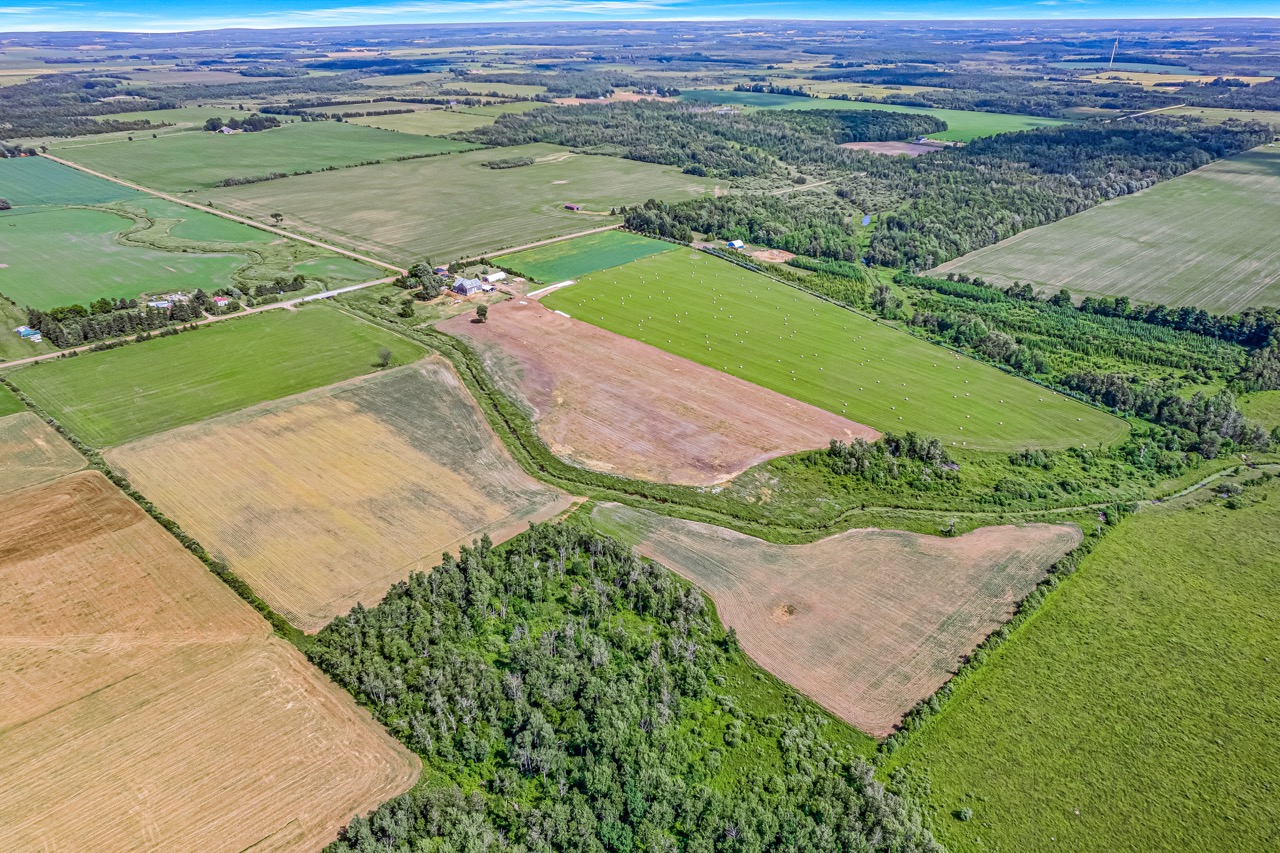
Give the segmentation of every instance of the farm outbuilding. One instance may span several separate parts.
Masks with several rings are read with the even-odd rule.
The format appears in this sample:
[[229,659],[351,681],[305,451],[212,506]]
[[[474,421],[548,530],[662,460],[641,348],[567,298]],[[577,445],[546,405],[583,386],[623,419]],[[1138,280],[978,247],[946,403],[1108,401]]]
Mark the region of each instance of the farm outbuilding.
[[469,296],[482,291],[483,287],[482,282],[478,279],[469,279],[458,277],[451,289],[456,293],[465,296]]
[[727,248],[738,250],[745,248],[745,243],[740,240],[731,240],[726,243]]
[[499,270],[481,276],[480,279],[483,283],[490,284],[505,280],[507,277],[504,271]]

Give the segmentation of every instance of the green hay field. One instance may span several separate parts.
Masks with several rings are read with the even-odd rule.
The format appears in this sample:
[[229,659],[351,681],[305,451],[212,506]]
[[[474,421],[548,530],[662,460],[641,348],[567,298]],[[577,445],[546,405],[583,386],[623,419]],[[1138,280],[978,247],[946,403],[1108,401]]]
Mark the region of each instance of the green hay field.
[[23,367],[8,374],[13,382],[81,439],[97,447],[111,446],[238,409],[373,372],[382,346],[393,351],[393,365],[415,361],[425,353],[421,346],[381,330],[328,305],[319,304],[294,311],[275,310],[121,348]]
[[1112,443],[1126,435],[1127,425],[1119,419],[921,340],[704,253],[684,250],[655,255],[582,278],[577,284],[546,295],[542,301],[548,307],[839,414],[882,431],[915,430],[970,449],[1010,451],[1030,447],[1054,448]]
[[404,133],[431,136],[440,136],[446,134],[471,130],[493,124],[495,120],[493,116],[475,115],[455,111],[437,110],[421,110],[410,113],[361,117],[349,119],[349,123]]
[[338,122],[291,123],[269,131],[228,135],[201,132],[170,135],[154,139],[148,135],[134,136],[136,140],[58,149],[59,154],[89,168],[151,188],[174,192],[215,187],[224,179],[350,166],[373,160],[390,161],[400,157],[446,153],[474,147],[466,143],[414,136]]
[[135,194],[129,202],[93,208],[51,206],[0,214],[0,264],[0,292],[18,305],[45,309],[75,303],[86,305],[99,297],[134,298],[142,294],[201,288],[210,291],[234,285],[246,290],[298,272],[317,281],[316,288],[365,281],[381,276],[380,271],[307,244],[283,240],[264,231],[163,200]]
[[[463,152],[453,155],[310,175],[208,192],[207,196],[222,208],[261,219],[280,210],[291,228],[406,265],[428,257],[437,262],[494,253],[536,241],[595,228],[618,221],[607,215],[612,207],[642,202],[652,197],[678,201],[711,191],[715,181],[682,174],[678,169],[612,157],[579,155],[557,146],[538,144]],[[523,155],[538,159],[536,165],[496,171],[481,165],[486,161]],[[565,203],[583,204],[585,212],[565,211]]]
[[0,256],[9,267],[0,270],[0,292],[17,303],[45,309],[75,303],[86,304],[100,297],[133,298],[144,292],[202,287],[210,291],[230,284],[232,273],[246,261],[243,256],[232,254],[186,254],[118,244],[115,236],[131,225],[131,220],[102,210],[75,208],[53,208],[18,216],[0,217]]
[[679,249],[676,245],[626,232],[614,230],[567,240],[495,258],[495,262],[503,267],[513,269],[522,275],[539,282],[554,283],[576,278],[595,272],[628,263],[642,257]]
[[963,272],[1003,286],[1017,280],[1054,292],[1063,287],[1078,295],[1125,295],[1137,302],[1195,306],[1216,312],[1235,312],[1250,306],[1280,305],[1280,174],[1280,148],[1263,147],[1164,182],[1135,195],[1126,196],[977,251],[938,267],[938,272]]
[[[935,830],[952,853],[987,851],[1074,851],[1080,853],[1168,850],[1274,851],[1280,843],[1280,797],[1276,797],[1276,768],[1280,766],[1280,691],[1276,691],[1280,558],[1279,489],[1274,484],[1247,490],[1244,508],[1230,510],[1217,501],[1190,509],[1152,509],[1122,522],[1032,619],[977,674],[963,683],[940,715],[895,754],[886,773],[905,763],[929,778]],[[953,813],[972,808],[972,820],[961,823]]]
[[929,135],[933,139],[953,141],[967,141],[980,137],[991,136],[1006,132],[1072,123],[1063,120],[1022,115],[973,111],[909,107],[901,105],[802,97],[726,90],[687,90],[681,94],[680,100],[772,109],[804,109],[877,110],[929,114],[947,122],[947,131]]
[[25,411],[25,407],[17,397],[6,387],[0,385],[0,417],[20,412]]
[[99,179],[41,157],[0,159],[0,195],[13,205],[12,211],[0,212],[0,221],[7,217],[23,213],[25,208],[59,205],[95,205],[140,199],[142,194],[105,180]]
[[557,106],[553,103],[528,101],[512,101],[514,102],[494,103],[472,107],[464,107],[463,111],[471,115],[496,117],[502,115],[512,113],[522,113],[537,109]]

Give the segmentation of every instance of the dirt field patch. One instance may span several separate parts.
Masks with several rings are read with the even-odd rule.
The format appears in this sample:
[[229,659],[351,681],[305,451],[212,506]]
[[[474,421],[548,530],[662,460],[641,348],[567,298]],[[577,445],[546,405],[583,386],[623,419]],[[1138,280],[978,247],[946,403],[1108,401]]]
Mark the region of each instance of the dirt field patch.
[[550,311],[534,300],[513,300],[490,308],[488,323],[476,325],[467,314],[441,323],[442,331],[465,338],[480,351],[489,370],[511,396],[525,401],[534,411],[540,434],[554,452],[589,468],[660,482],[705,485],[725,481],[758,463],[778,455],[824,446],[833,438],[874,438],[879,434],[868,427],[658,349]]
[[50,427],[34,414],[28,411],[0,417],[0,494],[46,481],[79,470],[85,466],[85,459]]
[[750,252],[751,256],[756,259],[773,263],[784,263],[796,257],[795,253],[791,253],[784,250],[774,249],[761,249]]
[[942,146],[935,144],[930,144],[896,141],[882,141],[880,142],[857,142],[843,143],[840,147],[855,150],[860,150],[889,155],[903,155],[914,157],[924,154],[941,150]]
[[601,529],[635,543],[640,553],[676,571],[704,589],[715,602],[724,625],[734,627],[744,650],[766,669],[869,735],[886,736],[906,711],[946,681],[964,655],[1011,614],[1014,604],[1034,587],[1050,564],[1081,540],[1077,528],[1049,525],[987,527],[951,540],[896,531],[854,530],[804,546],[774,545],[715,526],[667,518],[613,504],[603,504],[592,515]]
[[569,505],[569,498],[530,479],[509,457],[449,367],[441,361],[428,361],[365,380],[327,388],[140,440],[111,451],[107,460],[185,529],[222,558],[268,602],[301,629],[314,632],[358,603],[376,604],[393,583],[436,564],[441,554],[488,532],[496,542],[522,531],[529,520],[546,520]]
[[5,827],[8,850],[312,850],[332,840],[353,813],[365,811],[414,784],[419,762],[293,648],[272,635],[266,623],[98,472],[80,472],[0,498],[0,672],[0,754],[0,824]]

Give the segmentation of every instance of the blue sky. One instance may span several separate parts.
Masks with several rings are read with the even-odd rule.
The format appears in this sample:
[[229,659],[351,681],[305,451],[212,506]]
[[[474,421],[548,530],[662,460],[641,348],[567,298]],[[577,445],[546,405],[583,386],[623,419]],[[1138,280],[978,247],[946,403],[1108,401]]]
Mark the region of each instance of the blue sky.
[[0,31],[96,29],[109,30],[164,31],[229,27],[266,27],[485,21],[695,19],[775,18],[861,20],[932,19],[980,19],[1276,16],[1278,0],[978,0],[883,0],[860,3],[855,0],[615,0],[219,0],[11,0],[0,7]]

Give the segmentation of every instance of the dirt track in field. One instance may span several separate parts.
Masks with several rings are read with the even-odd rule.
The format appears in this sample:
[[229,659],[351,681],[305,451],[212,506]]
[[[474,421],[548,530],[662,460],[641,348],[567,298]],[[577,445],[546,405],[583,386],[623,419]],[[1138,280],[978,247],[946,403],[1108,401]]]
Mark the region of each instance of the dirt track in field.
[[356,813],[363,813],[414,784],[420,764],[345,693],[312,667],[297,650],[271,634],[269,625],[98,472],[80,472],[0,498],[0,713],[0,826],[4,826],[6,850],[133,850],[270,851],[319,849]]
[[85,468],[85,459],[52,428],[32,412],[20,412],[0,418],[0,494],[49,480]]
[[265,600],[303,631],[315,632],[359,602],[375,606],[393,583],[438,564],[440,555],[487,533],[497,542],[523,531],[529,521],[547,520],[569,506],[570,497],[530,479],[508,455],[449,366],[437,358],[383,374],[282,400],[133,442],[108,452],[108,461],[195,538],[221,558]]
[[742,380],[554,312],[535,301],[515,299],[490,308],[487,324],[472,323],[468,313],[439,324],[442,331],[464,338],[479,350],[489,371],[509,394],[533,408],[540,435],[555,453],[591,469],[658,482],[706,486],[723,482],[772,457],[827,445],[831,439],[877,438],[877,431]]
[[640,553],[678,572],[712,596],[724,625],[734,627],[743,649],[760,665],[862,731],[878,737],[888,735],[908,709],[940,687],[977,643],[1011,616],[1015,603],[1031,591],[1054,561],[1081,540],[1079,529],[1058,525],[1001,526],[985,528],[951,539],[895,531],[855,530],[806,545],[776,545],[715,526],[666,518],[612,504],[603,504],[594,513],[607,530],[622,528]]
[[943,146],[935,144],[894,141],[884,142],[857,142],[843,143],[840,147],[853,150],[860,150],[889,155],[903,155],[914,157],[924,154],[941,150]]

